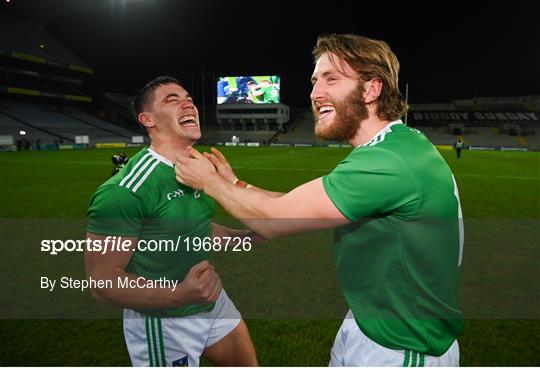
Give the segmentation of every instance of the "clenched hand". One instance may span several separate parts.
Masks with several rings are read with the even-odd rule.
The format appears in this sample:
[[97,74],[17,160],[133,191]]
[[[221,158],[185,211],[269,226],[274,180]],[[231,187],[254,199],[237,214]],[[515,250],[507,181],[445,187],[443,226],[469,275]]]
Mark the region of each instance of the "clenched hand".
[[211,264],[205,260],[193,266],[188,273],[185,278],[180,284],[180,286],[177,290],[178,298],[181,302],[181,304],[205,304],[214,302],[217,300],[222,288],[222,284],[219,275]]

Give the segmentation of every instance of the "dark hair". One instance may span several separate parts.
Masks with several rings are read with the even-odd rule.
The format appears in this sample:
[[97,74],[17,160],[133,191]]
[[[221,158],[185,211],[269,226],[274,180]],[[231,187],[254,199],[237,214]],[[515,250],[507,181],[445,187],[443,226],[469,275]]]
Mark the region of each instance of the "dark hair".
[[145,85],[135,96],[132,101],[132,110],[136,120],[138,121],[138,115],[143,112],[148,108],[148,104],[152,98],[155,90],[160,86],[168,84],[176,84],[182,87],[182,85],[178,79],[174,77],[169,75],[161,76],[154,79]]
[[398,88],[399,61],[386,42],[352,34],[332,34],[319,37],[316,45],[313,51],[315,62],[320,58],[323,53],[328,52],[333,54],[348,63],[350,67],[356,71],[361,79],[365,82],[375,78],[380,79],[383,83],[382,91],[377,101],[377,113],[379,117],[391,121],[399,119],[407,111],[408,107]]

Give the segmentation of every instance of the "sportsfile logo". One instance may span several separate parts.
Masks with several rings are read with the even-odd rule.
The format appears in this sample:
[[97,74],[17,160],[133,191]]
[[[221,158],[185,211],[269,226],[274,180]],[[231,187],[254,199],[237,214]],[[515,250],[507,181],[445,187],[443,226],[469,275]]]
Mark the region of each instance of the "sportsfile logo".
[[72,239],[63,240],[57,239],[45,239],[41,241],[41,252],[48,253],[53,256],[63,252],[95,252],[103,254],[110,252],[173,252],[184,251],[189,252],[193,251],[197,252],[202,251],[207,252],[214,251],[218,252],[225,251],[236,252],[247,251],[251,251],[252,245],[252,240],[250,236],[218,236],[214,237],[210,236],[194,237],[179,236],[175,239],[139,239],[133,248],[131,239],[120,236],[108,236],[103,239],[93,239],[89,238],[76,240]]
[[180,189],[179,189],[177,190],[176,190],[167,194],[167,197],[169,201],[176,198],[184,196],[184,191]]

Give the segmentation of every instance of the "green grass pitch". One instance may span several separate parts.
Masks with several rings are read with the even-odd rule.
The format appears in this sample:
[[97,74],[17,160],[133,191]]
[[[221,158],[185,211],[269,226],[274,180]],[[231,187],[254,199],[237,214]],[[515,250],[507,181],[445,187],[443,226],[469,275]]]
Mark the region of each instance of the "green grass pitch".
[[[89,294],[70,291],[50,293],[39,288],[40,275],[84,277],[83,257],[81,253],[62,254],[55,257],[39,252],[39,239],[84,239],[85,213],[90,195],[109,175],[112,169],[109,157],[117,151],[108,149],[90,150],[0,153],[0,207],[0,282],[2,293],[0,300],[0,365],[59,366],[117,366],[130,365],[122,334],[121,311],[94,303]],[[453,170],[459,186],[466,231],[460,302],[466,315],[466,327],[460,338],[461,364],[465,366],[540,366],[540,224],[540,152],[495,152],[465,151],[459,161],[451,150],[441,152]],[[267,366],[323,366],[328,364],[329,350],[347,309],[336,280],[331,257],[331,232],[324,231],[275,241],[243,254],[213,254],[212,259],[221,274],[226,290],[246,319],[257,350],[260,363]],[[222,148],[240,178],[255,185],[278,191],[287,191],[300,184],[329,172],[350,150],[343,148]],[[216,212],[217,221],[227,223],[231,221],[222,209]],[[131,157],[138,149],[127,149]]]

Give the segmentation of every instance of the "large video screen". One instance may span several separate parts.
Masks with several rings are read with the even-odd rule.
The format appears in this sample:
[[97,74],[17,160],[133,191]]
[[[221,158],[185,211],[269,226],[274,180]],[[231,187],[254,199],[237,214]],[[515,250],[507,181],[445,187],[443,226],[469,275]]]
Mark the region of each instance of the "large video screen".
[[221,104],[233,103],[260,104],[280,103],[280,76],[270,75],[272,76],[234,76],[220,77],[217,83],[217,103]]

